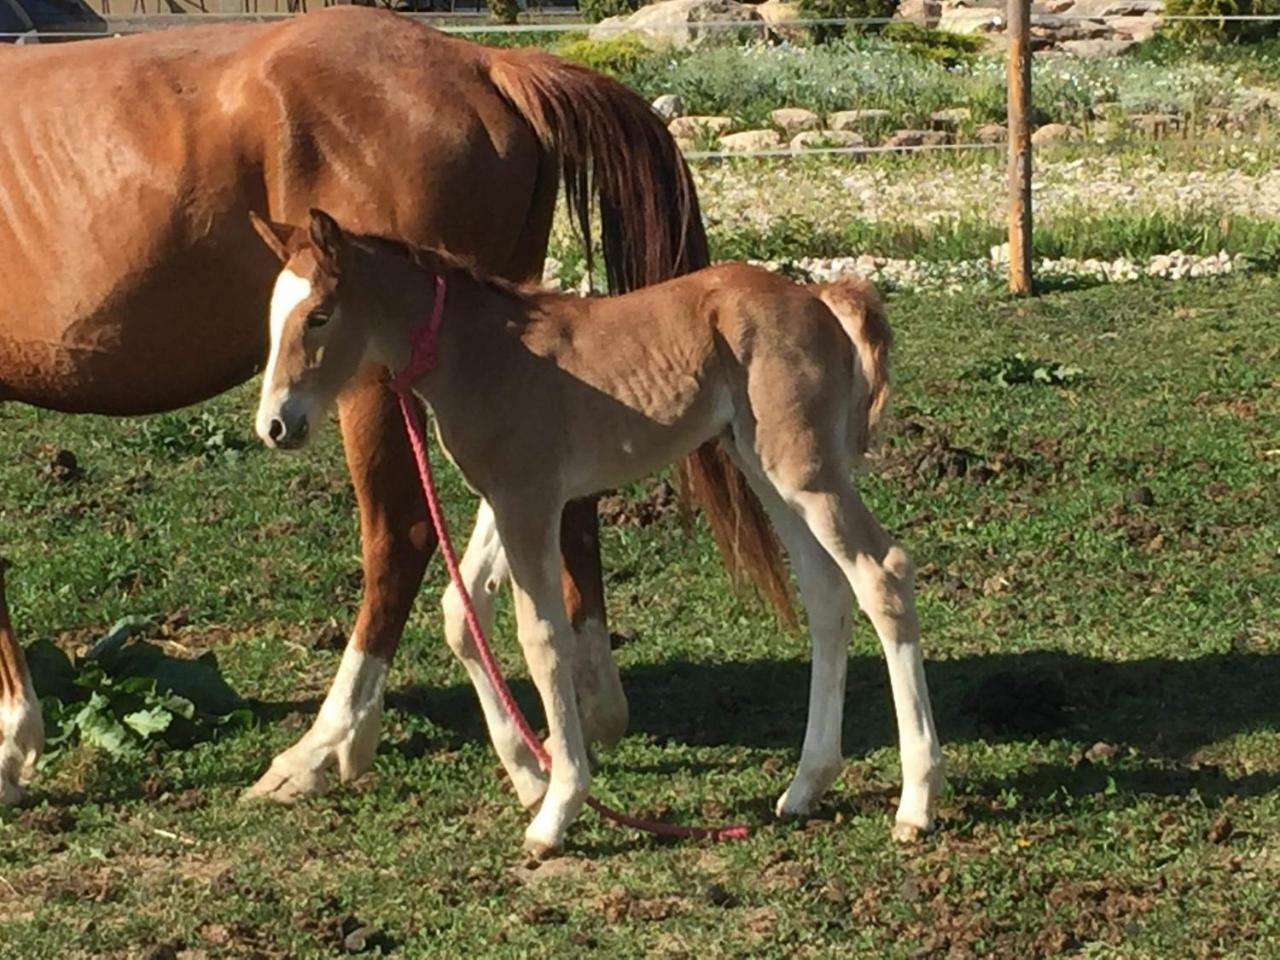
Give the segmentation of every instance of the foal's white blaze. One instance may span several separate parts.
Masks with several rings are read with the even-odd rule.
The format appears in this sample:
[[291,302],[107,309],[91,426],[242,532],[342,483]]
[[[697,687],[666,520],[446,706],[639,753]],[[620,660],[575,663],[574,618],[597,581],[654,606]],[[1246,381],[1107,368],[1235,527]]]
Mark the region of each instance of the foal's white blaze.
[[35,764],[44,746],[44,732],[42,716],[34,689],[28,676],[25,683],[23,698],[0,698],[0,805],[16,803],[22,798],[22,785],[33,776]]
[[272,419],[279,414],[285,399],[282,391],[275,388],[273,383],[285,321],[298,305],[311,295],[312,286],[309,280],[286,269],[279,276],[274,287],[270,307],[270,352],[263,378],[261,397],[255,425],[258,436],[269,443],[269,429]]
[[298,742],[275,758],[269,770],[248,792],[248,796],[263,796],[285,801],[323,793],[328,787],[328,770],[337,765],[341,781],[356,779],[370,768],[377,747],[383,704],[383,695],[388,667],[387,660],[359,649],[353,642],[348,644],[329,692],[312,727]]

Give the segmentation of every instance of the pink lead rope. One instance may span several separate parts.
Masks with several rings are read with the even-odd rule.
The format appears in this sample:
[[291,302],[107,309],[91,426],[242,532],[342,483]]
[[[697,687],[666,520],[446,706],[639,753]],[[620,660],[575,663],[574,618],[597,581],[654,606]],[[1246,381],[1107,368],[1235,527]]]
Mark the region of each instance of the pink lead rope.
[[[472,633],[486,674],[497,691],[504,708],[515,724],[525,744],[536,757],[543,772],[550,773],[551,758],[535,735],[507,686],[480,625],[469,593],[462,579],[433,478],[420,411],[413,401],[412,383],[435,366],[436,346],[446,292],[446,282],[442,274],[435,277],[434,300],[429,322],[414,330],[410,362],[389,383],[398,399],[431,518],[451,581],[460,593],[468,626]],[[604,817],[617,823],[654,834],[682,838],[721,840],[743,839],[750,830],[745,824],[716,827],[681,826],[623,814],[589,795],[585,802]]]

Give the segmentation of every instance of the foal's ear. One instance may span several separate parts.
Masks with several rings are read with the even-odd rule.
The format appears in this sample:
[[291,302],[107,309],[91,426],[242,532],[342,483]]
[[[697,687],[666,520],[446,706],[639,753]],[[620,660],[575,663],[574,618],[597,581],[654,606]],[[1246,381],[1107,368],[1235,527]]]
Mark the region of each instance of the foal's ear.
[[299,231],[296,227],[289,225],[266,220],[253,211],[249,211],[249,217],[254,230],[282,264],[288,261],[290,248],[295,235]]
[[335,264],[341,261],[343,253],[346,248],[346,237],[344,231],[334,218],[323,210],[313,208],[309,211],[311,217],[309,231],[310,241],[323,257]]

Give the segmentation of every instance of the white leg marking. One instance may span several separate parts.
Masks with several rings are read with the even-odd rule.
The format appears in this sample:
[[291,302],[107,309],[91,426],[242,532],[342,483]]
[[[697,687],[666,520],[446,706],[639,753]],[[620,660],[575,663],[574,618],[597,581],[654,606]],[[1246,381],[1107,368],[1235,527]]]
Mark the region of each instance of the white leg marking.
[[0,699],[0,805],[15,804],[22,799],[24,785],[34,777],[35,767],[44,747],[44,728],[40,706],[29,676],[24,678],[23,699]]
[[383,705],[383,695],[388,665],[386,660],[358,649],[354,638],[349,642],[330,690],[310,730],[295,744],[277,756],[268,771],[246,793],[246,798],[263,797],[283,802],[324,793],[328,789],[329,772],[335,765],[343,782],[354,780],[367,771],[372,764],[378,741]]
[[560,575],[559,533],[562,503],[544,511],[538,501],[524,491],[508,511],[495,504],[495,514],[511,566],[513,589],[520,641],[531,676],[541,697],[549,731],[546,747],[552,762],[550,781],[539,811],[525,832],[525,848],[538,856],[562,848],[567,828],[580,811],[590,786],[589,762],[579,714],[573,676],[576,639],[565,612]]
[[896,840],[909,841],[932,829],[934,804],[942,782],[941,752],[934,726],[919,642],[919,625],[914,602],[913,572],[910,560],[879,525],[851,486],[831,492],[802,491],[788,497],[800,510],[813,533],[847,577],[860,606],[875,626],[885,654],[896,713],[903,775],[903,788],[893,833]]
[[[457,589],[451,582],[442,599],[445,635],[448,644],[467,671],[478,696],[492,742],[522,805],[531,807],[541,800],[547,788],[547,781],[533,754],[524,744],[514,722],[505,709],[481,662],[472,634],[467,625],[462,600]],[[460,566],[462,578],[471,597],[475,613],[486,636],[492,638],[494,599],[509,574],[506,558],[490,505],[482,501],[477,512],[472,534]]]

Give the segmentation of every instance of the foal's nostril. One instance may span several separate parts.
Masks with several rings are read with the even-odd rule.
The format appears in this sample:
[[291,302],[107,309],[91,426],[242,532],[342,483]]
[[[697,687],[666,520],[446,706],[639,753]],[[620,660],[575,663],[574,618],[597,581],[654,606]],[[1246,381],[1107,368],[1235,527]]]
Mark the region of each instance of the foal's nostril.
[[279,418],[273,418],[269,424],[268,435],[271,440],[277,442],[281,440],[286,432],[284,422]]

